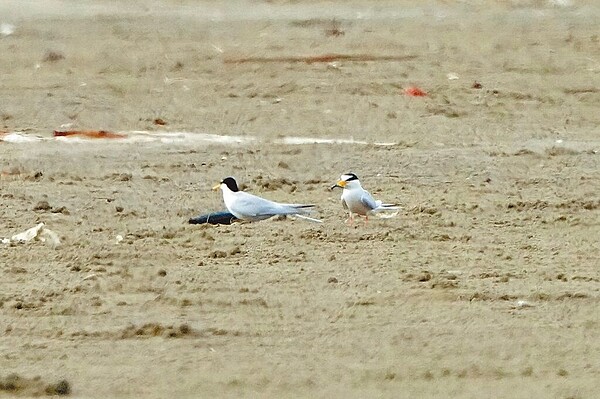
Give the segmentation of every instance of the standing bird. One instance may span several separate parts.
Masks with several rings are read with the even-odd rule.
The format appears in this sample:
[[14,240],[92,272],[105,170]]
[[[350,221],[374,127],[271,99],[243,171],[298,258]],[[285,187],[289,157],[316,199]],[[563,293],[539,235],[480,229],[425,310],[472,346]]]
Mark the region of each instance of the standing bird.
[[340,180],[336,184],[331,187],[331,189],[338,187],[343,188],[341,199],[343,208],[349,212],[349,218],[345,221],[351,225],[354,221],[354,214],[365,216],[365,223],[368,223],[368,216],[382,211],[392,211],[400,209],[396,204],[384,204],[379,200],[375,200],[370,193],[363,188],[357,176],[353,173],[348,173],[342,175]]
[[305,216],[316,205],[298,204],[283,204],[268,200],[239,190],[236,180],[232,177],[227,177],[221,181],[218,185],[214,186],[213,190],[221,189],[223,193],[223,200],[229,212],[239,219],[247,221],[257,221],[266,219],[278,215],[296,215],[297,217],[320,223],[321,220],[316,219]]

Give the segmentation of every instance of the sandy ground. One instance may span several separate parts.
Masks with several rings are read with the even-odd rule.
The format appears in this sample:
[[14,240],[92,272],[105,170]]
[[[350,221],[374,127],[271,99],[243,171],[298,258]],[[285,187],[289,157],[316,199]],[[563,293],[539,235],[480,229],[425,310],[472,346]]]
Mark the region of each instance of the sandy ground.
[[[0,23],[14,24],[15,33],[0,38],[0,130],[48,137],[63,124],[75,129],[186,131],[258,138],[249,145],[186,143],[87,143],[46,141],[28,144],[0,143],[0,237],[7,237],[42,222],[62,238],[59,247],[40,242],[0,246],[0,379],[17,372],[23,389],[12,389],[0,380],[0,396],[44,394],[46,385],[65,379],[75,397],[430,397],[597,398],[600,378],[600,186],[600,111],[600,9],[594,1],[434,2],[227,2],[126,2],[25,2],[8,0],[0,3]],[[288,219],[219,227],[187,225],[188,218],[223,207],[221,195],[209,189],[225,176],[234,175],[250,191],[279,201],[318,203],[323,225]],[[352,170],[377,197],[404,206],[398,217],[347,227],[337,192],[327,190],[343,172]],[[227,62],[246,57],[312,56],[327,53],[397,56],[399,60],[320,63],[286,62]],[[273,141],[288,136],[395,142],[394,146],[309,144],[284,146]],[[403,94],[409,85],[418,85],[430,95],[418,98]]]

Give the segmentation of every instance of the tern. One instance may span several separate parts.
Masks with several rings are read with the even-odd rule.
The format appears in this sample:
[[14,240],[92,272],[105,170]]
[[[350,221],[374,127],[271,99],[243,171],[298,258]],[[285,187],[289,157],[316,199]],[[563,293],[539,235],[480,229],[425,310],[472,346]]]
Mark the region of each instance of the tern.
[[339,187],[343,189],[341,199],[343,208],[349,212],[349,218],[346,222],[350,224],[354,223],[354,214],[365,217],[366,224],[369,216],[383,211],[396,211],[400,208],[395,204],[386,204],[379,200],[375,200],[369,192],[363,188],[356,174],[352,173],[347,173],[342,175],[340,179],[331,189]]
[[225,205],[231,214],[241,220],[248,221],[257,221],[267,219],[277,215],[294,215],[300,218],[315,222],[321,223],[323,221],[306,216],[316,206],[311,204],[288,204],[275,202],[240,190],[236,181],[233,177],[226,177],[220,183],[213,187],[214,190],[221,189],[223,194],[223,198]]

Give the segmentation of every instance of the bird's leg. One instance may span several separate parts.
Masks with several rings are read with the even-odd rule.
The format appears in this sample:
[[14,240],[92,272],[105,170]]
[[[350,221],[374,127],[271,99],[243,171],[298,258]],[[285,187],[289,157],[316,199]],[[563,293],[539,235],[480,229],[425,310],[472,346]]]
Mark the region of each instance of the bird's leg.
[[354,221],[354,218],[352,212],[349,212],[349,217],[346,221],[346,224],[351,225],[349,226],[353,225]]
[[368,225],[368,219],[369,221],[368,216],[368,215],[365,215],[365,226]]

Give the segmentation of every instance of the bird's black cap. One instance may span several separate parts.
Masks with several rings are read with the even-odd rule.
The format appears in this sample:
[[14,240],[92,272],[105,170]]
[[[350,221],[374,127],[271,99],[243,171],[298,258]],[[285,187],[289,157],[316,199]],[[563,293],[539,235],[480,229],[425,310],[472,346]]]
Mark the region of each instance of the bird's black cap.
[[227,177],[221,181],[222,184],[226,184],[227,187],[233,192],[238,192],[239,190],[236,180],[232,177]]
[[345,173],[343,176],[345,177],[344,181],[349,181],[358,180],[358,178],[356,174],[349,172],[350,173]]

